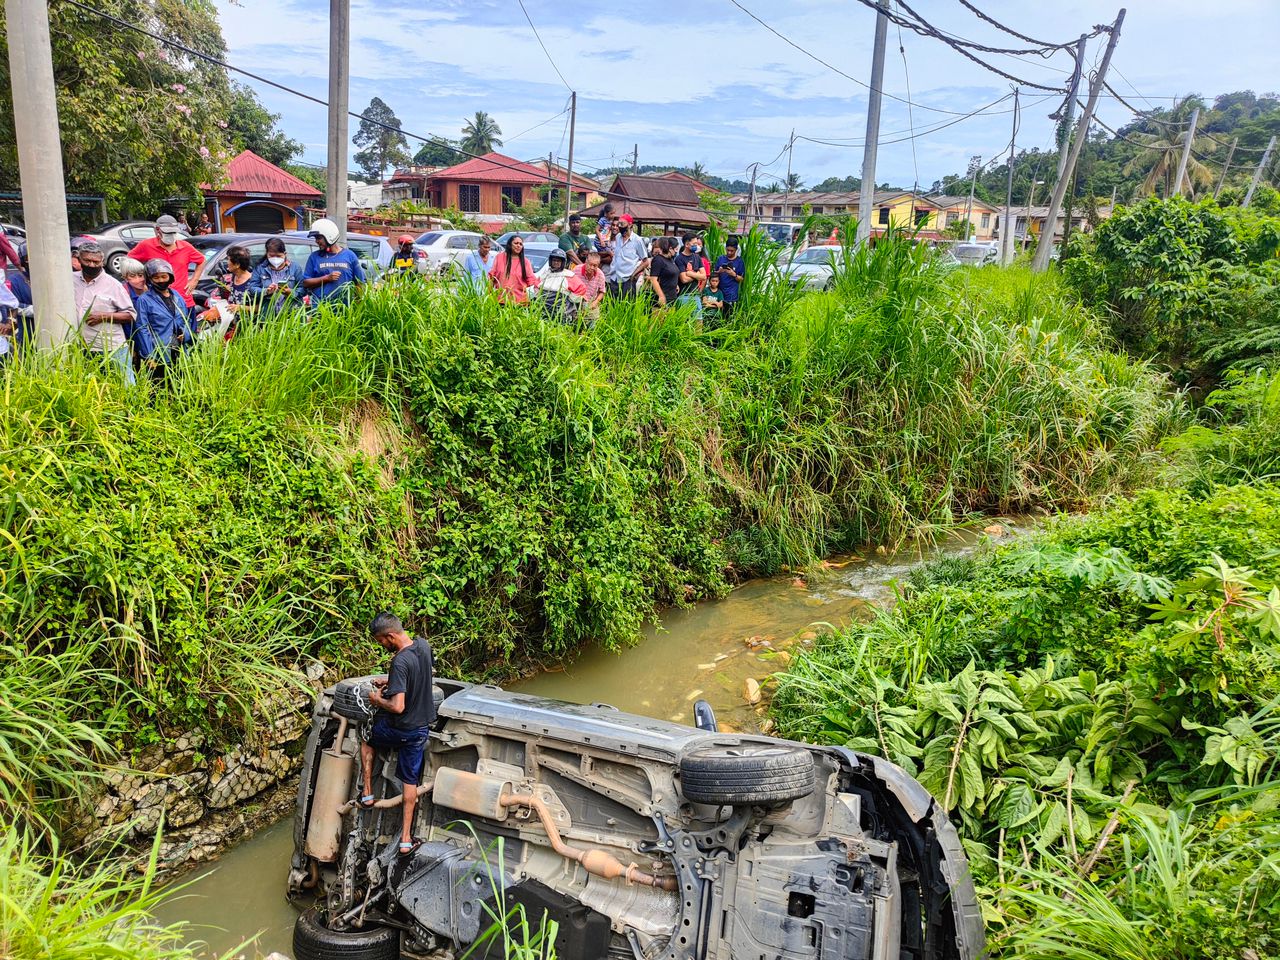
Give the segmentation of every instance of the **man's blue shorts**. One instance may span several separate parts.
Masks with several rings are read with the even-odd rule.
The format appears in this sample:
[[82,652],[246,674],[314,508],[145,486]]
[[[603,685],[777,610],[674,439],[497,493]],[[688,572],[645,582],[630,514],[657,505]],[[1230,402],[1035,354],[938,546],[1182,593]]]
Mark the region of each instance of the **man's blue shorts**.
[[416,786],[420,784],[424,763],[426,745],[428,741],[428,728],[406,730],[395,727],[386,714],[380,714],[375,718],[368,737],[369,744],[376,748],[393,748],[398,751],[397,762],[397,776],[403,784]]

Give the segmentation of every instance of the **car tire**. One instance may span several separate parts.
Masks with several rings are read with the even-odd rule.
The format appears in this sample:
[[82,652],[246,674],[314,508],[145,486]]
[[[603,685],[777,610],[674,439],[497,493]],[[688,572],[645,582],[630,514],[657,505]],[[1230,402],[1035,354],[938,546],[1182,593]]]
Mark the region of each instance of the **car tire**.
[[779,743],[733,742],[717,741],[692,749],[680,759],[681,793],[686,800],[697,803],[738,806],[787,803],[805,796],[814,791],[816,779],[813,757],[806,749]]
[[118,251],[107,258],[105,267],[106,271],[114,277],[120,280],[120,268],[123,261],[127,256],[127,252],[123,251]]
[[331,931],[321,923],[318,907],[313,907],[300,915],[295,924],[293,939],[293,950],[296,960],[400,960],[400,932],[394,928],[378,926],[356,931]]

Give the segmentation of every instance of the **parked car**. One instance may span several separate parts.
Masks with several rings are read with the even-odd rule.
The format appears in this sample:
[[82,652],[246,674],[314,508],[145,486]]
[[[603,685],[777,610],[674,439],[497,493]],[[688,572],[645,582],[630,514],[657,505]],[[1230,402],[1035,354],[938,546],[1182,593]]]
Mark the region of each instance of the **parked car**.
[[450,271],[455,265],[460,266],[467,253],[477,249],[484,234],[468,231],[446,230],[433,230],[421,234],[415,241],[415,250],[421,250],[425,255],[425,262],[419,263],[419,273],[437,273]]
[[524,247],[525,256],[529,264],[535,271],[540,270],[546,265],[550,253],[559,248],[558,242],[526,240]]
[[501,916],[521,905],[530,926],[557,922],[556,954],[563,960],[755,960],[977,960],[985,950],[983,922],[959,836],[945,812],[923,787],[891,762],[840,747],[814,746],[762,736],[719,732],[709,704],[696,704],[697,728],[625,713],[604,704],[581,705],[440,678],[412,834],[425,840],[408,854],[399,854],[401,792],[394,753],[381,751],[374,759],[373,807],[361,807],[360,744],[373,715],[368,699],[375,677],[342,680],[319,696],[302,760],[287,894],[303,907],[292,940],[296,960],[339,957],[394,958],[446,950],[459,957]]
[[[101,225],[80,236],[90,237],[103,248],[105,270],[113,276],[119,278],[119,264],[127,256],[129,251],[141,241],[155,237],[155,226],[153,221],[139,220],[113,222]],[[183,239],[191,239],[186,233],[180,231],[179,236]]]
[[793,222],[758,222],[755,228],[760,230],[773,242],[784,245],[790,245],[804,224]]
[[547,231],[509,231],[497,237],[495,241],[495,249],[502,250],[510,238],[518,236],[525,240],[526,244],[532,243],[558,243],[560,235]]
[[26,230],[21,226],[10,223],[0,223],[0,232],[2,232],[15,243],[19,241],[25,241],[26,237]]
[[193,237],[189,242],[206,257],[204,269],[193,296],[198,307],[204,307],[210,297],[218,288],[218,282],[229,270],[225,252],[231,247],[237,245],[246,247],[250,256],[251,266],[255,267],[266,255],[265,242],[273,236],[280,236],[284,241],[288,257],[300,266],[305,266],[306,260],[316,248],[315,242],[308,237],[289,234],[282,235],[259,233],[219,233]]
[[[394,250],[387,238],[375,235],[356,233],[347,233],[346,246],[356,253],[367,273],[374,277],[390,266]],[[283,236],[291,238],[308,238],[308,231],[286,231]]]
[[949,252],[952,258],[959,264],[977,266],[982,266],[997,262],[1000,255],[999,246],[995,242],[990,243],[972,242],[966,243],[962,242],[954,245]]
[[842,254],[842,248],[834,245],[819,245],[809,247],[792,257],[787,257],[785,249],[780,264],[783,275],[789,279],[793,285],[805,290],[816,290],[831,289],[834,285],[835,266]]

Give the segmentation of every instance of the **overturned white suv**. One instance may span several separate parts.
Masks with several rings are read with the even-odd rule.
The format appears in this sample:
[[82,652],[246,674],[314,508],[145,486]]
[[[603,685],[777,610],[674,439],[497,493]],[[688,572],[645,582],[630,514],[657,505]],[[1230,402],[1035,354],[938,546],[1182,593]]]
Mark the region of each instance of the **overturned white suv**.
[[530,926],[556,921],[555,953],[564,960],[800,960],[806,958],[897,960],[977,960],[984,951],[984,932],[972,882],[955,829],[923,788],[890,762],[842,749],[716,731],[711,711],[700,703],[699,728],[627,714],[603,704],[575,705],[490,687],[436,680],[437,718],[432,728],[413,832],[426,841],[407,857],[398,853],[401,813],[394,753],[375,759],[374,808],[359,807],[359,726],[371,721],[368,677],[341,681],[317,702],[300,782],[289,893],[305,907],[293,934],[296,960],[389,960],[443,949],[460,954],[520,904]]

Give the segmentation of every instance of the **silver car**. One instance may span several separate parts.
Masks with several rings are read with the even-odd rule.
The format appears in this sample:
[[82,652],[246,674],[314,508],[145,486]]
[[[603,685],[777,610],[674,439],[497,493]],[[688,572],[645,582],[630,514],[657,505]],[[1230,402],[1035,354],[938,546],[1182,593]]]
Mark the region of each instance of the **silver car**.
[[835,268],[842,254],[842,248],[834,245],[812,246],[798,253],[788,261],[784,259],[780,265],[784,273],[794,285],[806,290],[828,290],[834,286]]
[[360,807],[359,742],[371,716],[368,697],[374,677],[343,680],[318,698],[301,773],[288,892],[304,909],[293,934],[296,960],[357,956],[371,960],[444,949],[458,956],[519,907],[534,930],[547,921],[557,922],[556,953],[565,960],[816,960],[977,960],[984,951],[984,928],[957,831],[926,790],[890,762],[849,750],[718,731],[709,705],[696,704],[697,727],[628,714],[604,704],[576,705],[485,686],[438,679],[423,784],[418,790],[414,834],[424,842],[407,856],[399,854],[400,792],[394,753],[376,755],[373,808]]

